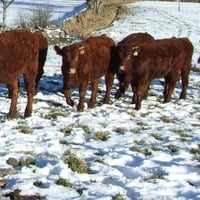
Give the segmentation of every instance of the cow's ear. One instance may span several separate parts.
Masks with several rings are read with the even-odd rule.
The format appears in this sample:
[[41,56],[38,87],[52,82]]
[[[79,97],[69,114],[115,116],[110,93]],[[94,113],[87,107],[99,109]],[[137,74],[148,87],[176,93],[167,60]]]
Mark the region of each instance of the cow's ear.
[[81,55],[85,54],[85,47],[84,46],[80,46],[79,49]]
[[54,49],[58,55],[62,55],[62,50],[59,48],[61,47],[55,46],[54,45]]
[[132,48],[133,56],[138,56],[140,51],[140,47],[138,46]]

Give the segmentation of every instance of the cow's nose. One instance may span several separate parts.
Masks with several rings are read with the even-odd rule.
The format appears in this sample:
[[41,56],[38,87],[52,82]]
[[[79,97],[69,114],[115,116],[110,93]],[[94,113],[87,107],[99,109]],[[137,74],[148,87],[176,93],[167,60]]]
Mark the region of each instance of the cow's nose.
[[68,72],[70,74],[75,74],[76,72],[76,68],[70,68]]

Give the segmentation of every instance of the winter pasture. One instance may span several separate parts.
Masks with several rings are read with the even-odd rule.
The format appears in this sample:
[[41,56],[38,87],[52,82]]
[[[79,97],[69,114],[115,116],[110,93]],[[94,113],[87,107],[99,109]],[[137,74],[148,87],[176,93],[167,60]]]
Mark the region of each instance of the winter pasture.
[[[163,80],[154,80],[151,85],[148,98],[142,102],[142,110],[134,111],[134,105],[130,104],[132,93],[130,89],[118,100],[114,99],[118,81],[114,82],[110,104],[106,105],[100,104],[105,92],[104,79],[99,80],[98,103],[94,109],[86,109],[82,112],[77,112],[75,107],[67,106],[62,91],[62,78],[60,68],[62,59],[54,53],[53,46],[49,46],[48,57],[44,68],[45,72],[41,80],[39,90],[35,98],[32,117],[24,119],[22,117],[26,100],[26,94],[22,87],[20,92],[18,106],[19,118],[10,120],[5,117],[8,111],[10,101],[7,97],[7,89],[1,84],[0,93],[0,172],[7,169],[14,172],[0,177],[0,181],[4,181],[6,185],[0,189],[0,200],[9,199],[6,195],[19,188],[21,196],[37,195],[48,200],[153,200],[200,200],[200,74],[197,59],[200,54],[200,20],[199,15],[200,3],[181,3],[178,12],[178,2],[163,2],[153,1],[147,2],[143,1],[125,5],[127,8],[110,27],[95,33],[95,35],[105,33],[117,42],[129,34],[135,32],[148,32],[156,38],[181,37],[188,37],[194,45],[193,66],[196,70],[190,72],[190,79],[186,100],[178,100],[181,87],[181,83],[177,83],[171,103],[162,104]],[[78,92],[75,88],[71,94],[77,105],[78,99]],[[14,158],[18,163],[15,168],[7,163],[10,158]],[[65,0],[56,0],[56,5],[64,5]],[[58,18],[69,15],[62,10]],[[87,99],[90,94],[90,88],[88,88]],[[74,1],[69,1],[72,5]]]

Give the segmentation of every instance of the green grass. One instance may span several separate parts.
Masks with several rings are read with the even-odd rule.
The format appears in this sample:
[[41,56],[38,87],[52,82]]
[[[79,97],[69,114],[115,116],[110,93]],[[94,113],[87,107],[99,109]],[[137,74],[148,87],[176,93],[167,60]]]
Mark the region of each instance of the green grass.
[[169,118],[171,117],[165,116],[164,115],[159,118],[165,123],[174,123],[176,122],[172,119]]
[[91,132],[89,126],[85,125],[79,125],[78,127],[83,129],[84,132],[89,134]]
[[126,133],[127,129],[128,128],[122,127],[118,127],[114,128],[114,131],[121,134],[124,134],[125,131]]
[[35,158],[29,156],[29,157],[24,158],[19,161],[19,166],[24,167],[30,167],[31,165],[35,165],[36,163],[36,162]]
[[168,144],[168,149],[173,153],[175,153],[179,151],[180,149],[181,148],[176,145],[172,144],[170,144],[169,146]]
[[73,184],[72,186],[72,182],[71,184],[67,179],[61,178],[59,178],[56,182],[57,185],[62,185],[64,187],[68,187],[72,188]]
[[65,110],[64,109],[54,108],[52,109],[50,109],[48,113],[43,116],[41,116],[45,119],[52,120],[52,119],[56,119],[60,116],[61,117],[67,117],[67,114]]
[[156,140],[163,141],[164,140],[162,136],[158,134],[153,134],[155,133],[151,134],[151,136],[155,138]]
[[198,148],[191,148],[190,151],[191,154],[200,155],[200,147]]
[[108,132],[100,131],[101,132],[97,132],[92,138],[94,140],[106,141],[108,139],[109,133]]
[[89,173],[90,171],[89,167],[85,161],[86,160],[82,159],[75,154],[71,153],[64,159],[64,163],[67,164],[68,164],[69,168],[73,171],[79,173]]
[[71,134],[72,128],[70,127],[63,127],[65,128],[61,128],[60,131],[60,132],[64,133],[65,136],[69,136]]
[[15,128],[18,130],[22,133],[25,134],[32,134],[33,130],[29,125],[25,124],[25,122],[21,121],[19,121],[18,124],[19,125]]
[[136,146],[131,147],[130,150],[134,152],[144,154],[146,156],[152,155],[152,153],[150,149],[148,148],[144,148],[140,146],[134,145]]
[[125,199],[122,194],[119,193],[115,195],[112,197],[112,200],[125,200]]

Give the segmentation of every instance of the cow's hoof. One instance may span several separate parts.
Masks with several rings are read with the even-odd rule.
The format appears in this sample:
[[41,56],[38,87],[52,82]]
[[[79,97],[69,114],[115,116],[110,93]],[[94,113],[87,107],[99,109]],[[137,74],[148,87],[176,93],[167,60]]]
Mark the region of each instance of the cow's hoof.
[[121,93],[119,92],[118,91],[115,95],[115,99],[119,99],[121,97]]
[[12,119],[16,118],[17,114],[15,113],[8,113],[7,116],[7,118]]
[[96,103],[88,103],[88,108],[94,108],[95,104]]
[[84,106],[80,105],[77,106],[77,111],[79,112],[83,112],[84,110]]
[[67,104],[73,107],[74,105],[74,101],[70,100],[72,101],[67,102]]

